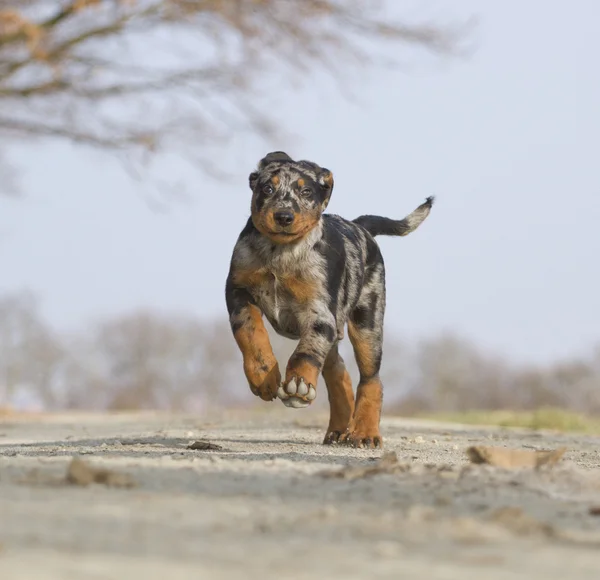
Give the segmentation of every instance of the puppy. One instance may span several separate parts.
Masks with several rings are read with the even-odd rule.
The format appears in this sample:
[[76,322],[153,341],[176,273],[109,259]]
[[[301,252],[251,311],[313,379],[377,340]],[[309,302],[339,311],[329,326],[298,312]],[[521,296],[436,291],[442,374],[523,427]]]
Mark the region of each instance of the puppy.
[[[252,392],[267,402],[279,397],[288,408],[308,407],[316,397],[319,372],[324,376],[330,404],[330,418],[324,444],[342,443],[358,447],[382,447],[380,428],[382,385],[379,377],[382,355],[383,326],[385,306],[385,275],[383,258],[374,237],[378,235],[404,236],[415,230],[428,216],[433,203],[432,196],[403,220],[367,215],[348,221],[336,215],[323,214],[330,200],[334,183],[331,171],[308,161],[294,161],[285,152],[272,152],[262,159],[248,180],[252,191],[251,215],[235,246],[226,285],[226,302],[233,334],[243,356],[243,368]],[[300,341],[288,362],[283,380],[262,318],[263,314],[279,335]],[[338,349],[338,343],[343,337],[346,324],[360,374],[355,401],[350,378]]]

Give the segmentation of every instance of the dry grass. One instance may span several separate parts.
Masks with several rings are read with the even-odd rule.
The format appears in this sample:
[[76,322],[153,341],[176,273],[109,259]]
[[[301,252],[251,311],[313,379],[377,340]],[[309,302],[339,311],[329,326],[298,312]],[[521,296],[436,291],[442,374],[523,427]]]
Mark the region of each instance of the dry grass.
[[474,425],[490,425],[504,427],[515,427],[536,430],[553,430],[563,432],[578,432],[594,434],[600,434],[600,416],[588,416],[571,411],[553,408],[544,408],[534,411],[509,411],[505,410],[491,411],[474,410],[465,412],[447,413],[433,413],[420,416],[429,419]]

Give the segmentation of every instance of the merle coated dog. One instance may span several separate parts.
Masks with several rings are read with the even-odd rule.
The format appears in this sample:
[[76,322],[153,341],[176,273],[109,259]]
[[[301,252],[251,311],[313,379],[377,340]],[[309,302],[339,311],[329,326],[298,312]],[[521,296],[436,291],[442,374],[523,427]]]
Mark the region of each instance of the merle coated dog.
[[[342,443],[359,447],[381,447],[380,421],[382,402],[382,386],[379,376],[381,362],[385,303],[385,275],[383,258],[374,237],[378,235],[404,236],[415,230],[429,215],[433,202],[432,196],[403,220],[367,215],[348,221],[336,215],[324,214],[333,190],[333,177],[330,171],[308,161],[294,161],[285,152],[272,152],[262,159],[248,178],[252,192],[251,216],[236,243],[226,284],[226,300],[232,331],[243,356],[243,368],[252,392],[267,402],[279,397],[287,407],[300,408],[310,405],[316,397],[319,372],[323,374],[330,403],[330,419],[324,443]],[[287,365],[283,381],[262,318],[264,314],[277,333],[299,341]],[[355,402],[350,378],[338,349],[338,343],[343,337],[346,324],[360,374]]]

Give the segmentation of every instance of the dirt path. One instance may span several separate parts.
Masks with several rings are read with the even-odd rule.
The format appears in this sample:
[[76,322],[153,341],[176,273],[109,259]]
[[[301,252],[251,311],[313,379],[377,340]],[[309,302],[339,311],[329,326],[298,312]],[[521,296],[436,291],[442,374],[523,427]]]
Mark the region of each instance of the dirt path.
[[[1,580],[196,579],[413,578],[417,579],[520,578],[568,579],[600,578],[600,515],[590,515],[590,507],[600,507],[600,450],[598,438],[476,428],[389,419],[383,422],[387,451],[395,451],[401,464],[388,473],[350,479],[323,476],[346,466],[373,466],[382,453],[321,446],[324,422],[319,416],[276,410],[259,417],[227,416],[209,423],[187,416],[132,416],[66,415],[37,418],[0,418],[0,576]],[[473,444],[508,446],[528,449],[569,448],[563,460],[552,469],[510,471],[468,464],[464,449]],[[135,480],[135,487],[110,487],[99,482],[86,487],[64,483],[67,466],[74,455]],[[208,440],[223,447],[216,451],[186,449],[193,440]]]

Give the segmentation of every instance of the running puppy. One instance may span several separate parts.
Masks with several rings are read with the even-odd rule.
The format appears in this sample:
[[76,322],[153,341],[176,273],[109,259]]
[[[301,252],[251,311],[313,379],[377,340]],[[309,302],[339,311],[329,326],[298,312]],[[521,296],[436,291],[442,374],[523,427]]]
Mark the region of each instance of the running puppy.
[[[323,373],[330,403],[330,421],[324,440],[325,445],[338,442],[360,447],[382,447],[379,427],[382,402],[382,386],[379,376],[382,353],[383,325],[385,305],[385,276],[383,259],[374,237],[378,235],[404,236],[415,230],[429,215],[433,202],[432,196],[403,220],[367,215],[350,222],[336,215],[323,215],[331,196],[334,182],[331,171],[307,161],[293,161],[285,152],[272,152],[259,162],[257,170],[248,176],[252,193],[251,216],[236,243],[226,284],[226,301],[232,330],[243,357],[243,367],[252,392],[267,402],[279,397],[287,407],[304,408],[315,399],[319,373]],[[263,313],[279,335],[300,340],[287,365],[283,382],[262,318]],[[336,346],[343,337],[346,323],[360,373],[356,404],[350,378]]]

